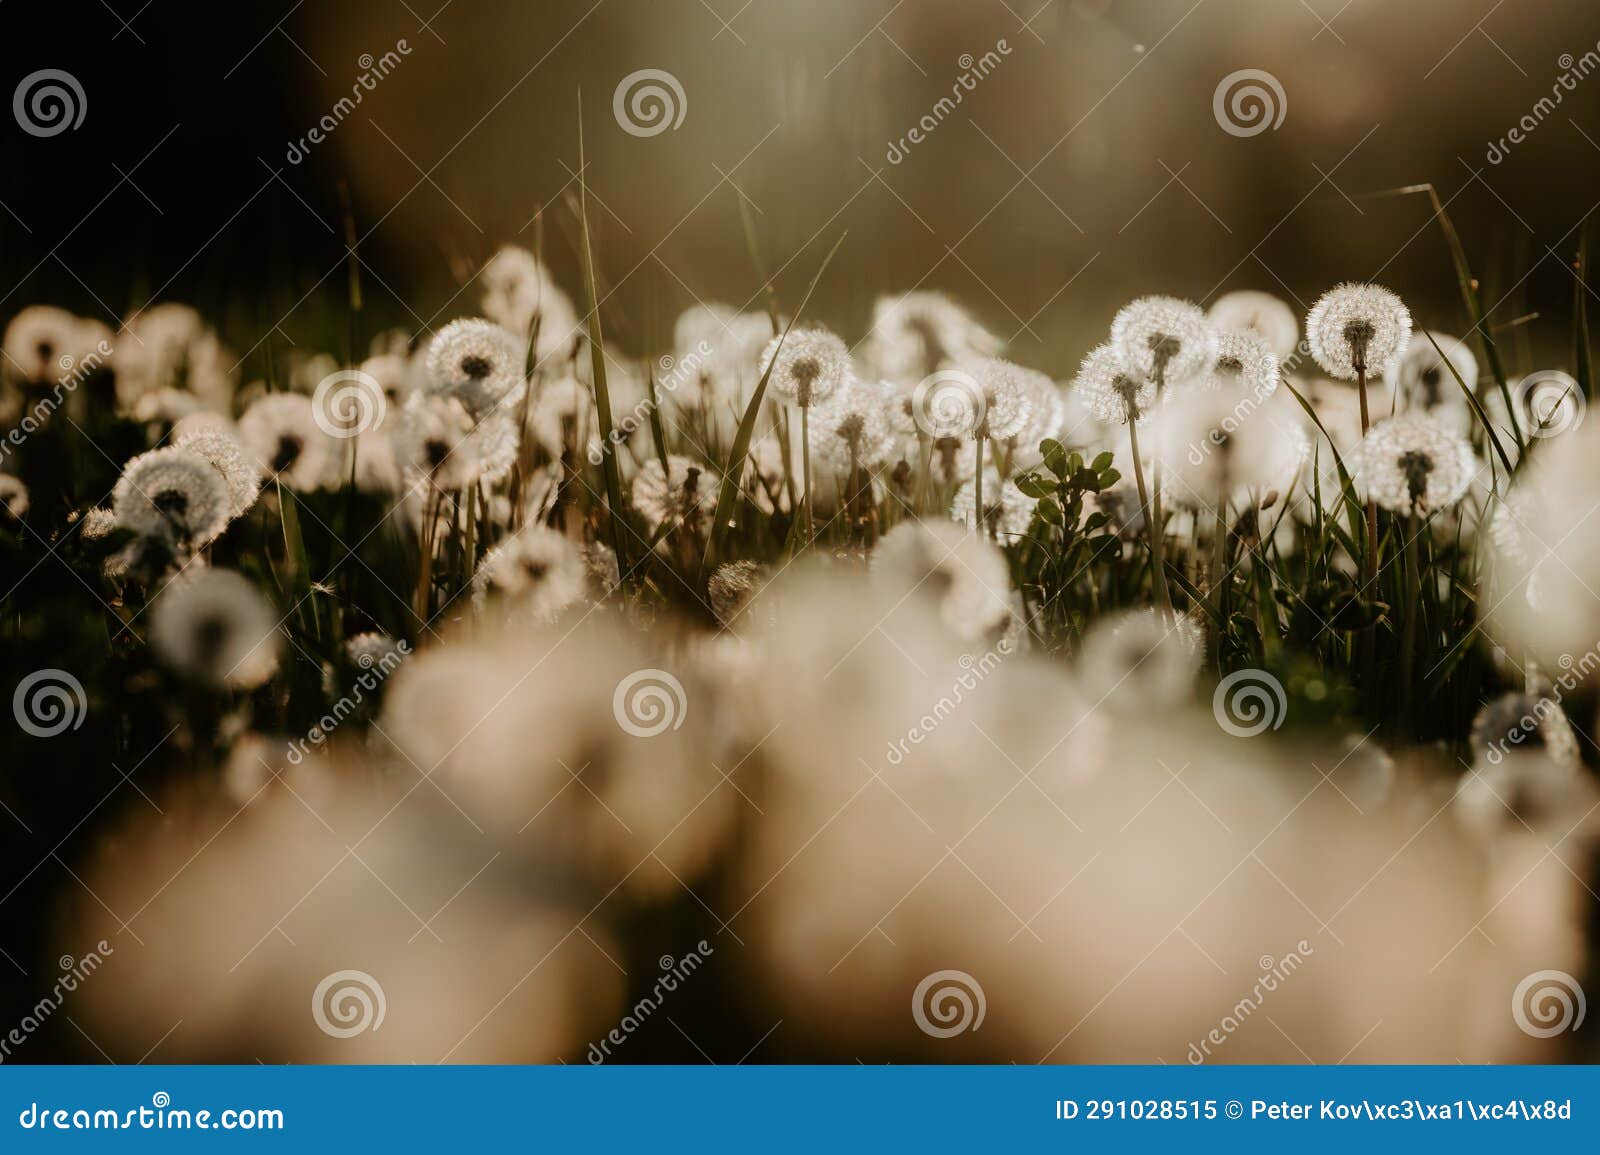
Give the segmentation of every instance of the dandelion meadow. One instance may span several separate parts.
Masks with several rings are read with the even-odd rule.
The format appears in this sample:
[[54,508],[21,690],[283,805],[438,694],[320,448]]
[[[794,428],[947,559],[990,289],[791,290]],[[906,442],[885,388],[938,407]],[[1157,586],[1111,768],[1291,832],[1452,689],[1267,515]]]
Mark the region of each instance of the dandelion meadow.
[[703,0],[238,6],[221,26],[112,0],[18,53],[0,231],[0,752],[0,1061],[11,1063],[1581,1063],[1594,1059],[1600,820],[1600,421],[1595,421],[1595,173],[1600,171],[1599,14],[1583,3],[874,3]]

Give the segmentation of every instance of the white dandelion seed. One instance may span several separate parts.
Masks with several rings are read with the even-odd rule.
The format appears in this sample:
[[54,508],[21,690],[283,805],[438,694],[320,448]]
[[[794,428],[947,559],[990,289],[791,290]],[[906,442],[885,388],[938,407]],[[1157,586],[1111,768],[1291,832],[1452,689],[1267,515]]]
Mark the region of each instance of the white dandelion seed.
[[195,432],[186,432],[174,438],[174,446],[203,458],[217,471],[228,491],[231,518],[240,516],[255,503],[261,484],[260,471],[239,440],[229,434],[212,430],[202,430]]
[[147,537],[158,537],[186,549],[204,545],[218,537],[231,519],[231,500],[223,476],[203,457],[184,449],[169,447],[146,452],[129,460],[112,491],[112,508],[119,524]]
[[[1025,536],[1031,524],[1037,503],[1018,488],[1015,479],[1002,480],[996,470],[988,468],[985,472],[983,487],[984,506],[982,524],[986,531],[990,530],[1002,544],[1009,544]],[[976,507],[976,481],[968,479],[955,493],[950,510],[952,520],[969,529],[979,529],[979,519]]]
[[317,422],[310,398],[299,394],[269,393],[256,400],[239,419],[240,440],[267,477],[276,479],[289,488],[301,491],[313,491],[335,483],[334,473],[337,461],[333,443]]
[[1386,372],[1389,364],[1403,353],[1412,334],[1411,314],[1398,296],[1388,289],[1372,284],[1344,283],[1326,292],[1311,308],[1306,321],[1307,338],[1312,356],[1328,375],[1341,380],[1356,380],[1359,374],[1380,375]]
[[1192,303],[1172,297],[1146,296],[1123,307],[1113,319],[1110,342],[1129,373],[1165,384],[1179,384],[1202,376],[1210,371],[1217,355],[1217,331],[1202,311]]
[[1214,302],[1208,311],[1208,318],[1221,333],[1246,333],[1259,337],[1275,357],[1285,361],[1295,353],[1299,340],[1299,327],[1295,312],[1287,303],[1271,294],[1250,289],[1225,293]]
[[1374,425],[1352,455],[1353,462],[1347,461],[1359,489],[1381,507],[1403,514],[1424,516],[1453,506],[1466,492],[1479,468],[1470,444],[1444,424],[1426,416],[1402,414]]
[[764,373],[771,367],[768,390],[779,401],[806,407],[825,401],[843,385],[851,370],[849,352],[841,339],[826,329],[812,327],[792,330],[785,336],[773,338],[762,352],[759,370]]
[[386,672],[392,669],[393,665],[404,658],[406,651],[402,644],[389,635],[380,631],[366,631],[348,637],[344,644],[344,653],[348,662],[364,670],[375,669]]
[[488,552],[481,561],[473,583],[473,605],[480,611],[490,606],[522,619],[543,624],[554,621],[560,614],[583,600],[588,586],[588,574],[582,556],[573,542],[557,531],[541,525],[529,525]]
[[494,322],[478,318],[464,318],[449,323],[435,335],[429,346],[426,361],[426,387],[430,393],[457,399],[475,416],[481,417],[502,404],[514,405],[516,392],[524,385],[523,345],[518,337]]
[[1102,345],[1086,356],[1073,383],[1073,390],[1097,420],[1113,426],[1141,420],[1156,402],[1156,387],[1152,380],[1130,375],[1116,349],[1110,345]]
[[280,640],[276,612],[250,581],[234,570],[207,569],[171,581],[160,594],[151,613],[149,640],[160,661],[177,672],[209,686],[250,689],[265,683],[277,669]]
[[1033,395],[1030,391],[1031,379],[1038,377],[1030,371],[1007,361],[992,359],[980,366],[976,375],[982,399],[977,436],[981,439],[1007,441],[1019,435],[1027,427],[1033,415]]

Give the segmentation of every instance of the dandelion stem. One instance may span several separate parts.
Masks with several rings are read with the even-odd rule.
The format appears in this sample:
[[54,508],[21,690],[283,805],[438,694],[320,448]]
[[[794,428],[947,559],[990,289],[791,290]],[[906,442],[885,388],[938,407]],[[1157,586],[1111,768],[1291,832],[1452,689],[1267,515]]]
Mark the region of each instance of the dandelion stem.
[[1128,423],[1131,456],[1133,461],[1136,485],[1140,501],[1141,515],[1145,525],[1152,561],[1152,582],[1156,597],[1164,622],[1170,623],[1172,608],[1169,594],[1166,586],[1161,535],[1154,521],[1157,517],[1148,492],[1137,440],[1136,421],[1131,414]]
[[804,490],[803,497],[803,522],[806,544],[809,548],[814,536],[813,505],[812,498],[812,471],[810,453],[808,405],[802,404],[800,408]]
[[983,480],[985,449],[985,440],[981,426],[975,433],[975,472],[974,476],[975,492],[975,514],[977,521],[977,528],[981,535],[986,530],[986,520],[983,499]]

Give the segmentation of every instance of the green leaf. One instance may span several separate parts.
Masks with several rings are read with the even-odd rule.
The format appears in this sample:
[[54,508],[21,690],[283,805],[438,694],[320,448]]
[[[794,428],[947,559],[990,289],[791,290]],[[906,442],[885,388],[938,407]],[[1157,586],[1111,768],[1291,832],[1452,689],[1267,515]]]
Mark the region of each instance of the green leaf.
[[1066,451],[1059,441],[1052,439],[1044,439],[1039,446],[1045,466],[1059,478],[1064,478],[1067,474],[1067,460]]

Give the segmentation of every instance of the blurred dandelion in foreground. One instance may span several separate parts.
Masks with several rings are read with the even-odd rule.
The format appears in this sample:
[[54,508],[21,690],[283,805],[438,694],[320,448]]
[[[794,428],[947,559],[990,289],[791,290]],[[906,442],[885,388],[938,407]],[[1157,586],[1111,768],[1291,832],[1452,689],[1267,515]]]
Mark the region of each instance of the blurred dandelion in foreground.
[[333,443],[316,421],[311,400],[300,394],[270,393],[256,400],[239,419],[239,436],[265,475],[294,490],[309,491],[322,488],[331,482],[336,460]]
[[543,526],[531,524],[489,551],[481,560],[473,585],[473,604],[481,609],[489,605],[535,622],[549,622],[584,598],[589,577],[577,548],[564,535]]
[[985,532],[1003,544],[1011,544],[1025,535],[1033,519],[1036,502],[1021,492],[1013,478],[1003,483],[998,472],[988,467],[984,484],[984,509],[980,518],[977,508],[977,479],[965,481],[954,495],[950,511],[952,520],[972,530]]
[[1166,621],[1153,609],[1140,609],[1108,617],[1097,622],[1085,639],[1078,665],[1089,693],[1120,709],[1175,705],[1190,699],[1205,653],[1205,633],[1197,621],[1183,614]]
[[1388,289],[1372,284],[1344,283],[1323,294],[1309,312],[1306,323],[1307,337],[1313,357],[1328,375],[1341,380],[1356,380],[1370,373],[1381,374],[1404,351],[1413,331],[1410,313],[1400,298]]
[[150,643],[161,660],[175,671],[207,686],[249,689],[264,683],[277,669],[279,642],[277,613],[246,577],[234,570],[211,569],[189,574],[168,583],[151,610]]

